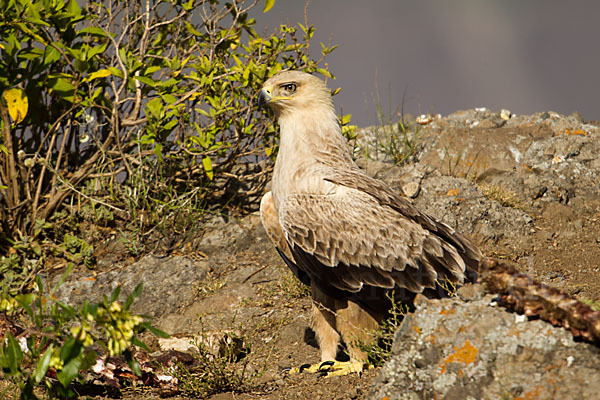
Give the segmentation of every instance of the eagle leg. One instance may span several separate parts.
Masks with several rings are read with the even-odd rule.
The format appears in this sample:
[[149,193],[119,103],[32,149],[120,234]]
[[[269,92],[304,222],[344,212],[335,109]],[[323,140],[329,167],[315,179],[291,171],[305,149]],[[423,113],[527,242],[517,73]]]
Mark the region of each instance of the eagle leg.
[[363,371],[374,368],[374,366],[368,363],[356,360],[352,360],[350,361],[324,361],[313,364],[305,364],[299,367],[284,370],[284,373],[290,374],[309,373],[315,373],[319,375],[319,377],[325,377],[342,376],[354,373],[362,374]]

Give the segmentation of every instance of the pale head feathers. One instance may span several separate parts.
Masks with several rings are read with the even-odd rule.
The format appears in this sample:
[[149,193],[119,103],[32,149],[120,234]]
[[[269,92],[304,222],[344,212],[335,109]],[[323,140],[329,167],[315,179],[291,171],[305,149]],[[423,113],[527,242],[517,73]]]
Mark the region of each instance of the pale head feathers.
[[274,112],[279,121],[290,113],[322,111],[324,110],[329,111],[335,115],[334,111],[334,107],[330,91],[322,80],[315,76],[301,71],[284,71],[273,76],[265,82],[261,91],[261,96]]
[[265,103],[273,110],[279,124],[281,133],[280,150],[287,158],[317,156],[321,162],[337,164],[341,161],[345,163],[352,163],[346,142],[341,133],[341,128],[335,110],[330,90],[322,80],[315,76],[301,71],[285,71],[277,74],[266,81],[259,95],[259,103]]

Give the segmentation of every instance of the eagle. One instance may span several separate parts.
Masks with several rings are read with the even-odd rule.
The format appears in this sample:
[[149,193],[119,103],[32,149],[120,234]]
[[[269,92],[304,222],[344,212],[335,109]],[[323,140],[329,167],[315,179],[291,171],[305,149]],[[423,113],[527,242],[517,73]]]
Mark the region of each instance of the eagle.
[[[459,285],[472,276],[471,272],[476,271],[483,254],[468,239],[447,225],[421,212],[406,198],[396,192],[383,182],[367,175],[353,161],[335,111],[331,93],[323,80],[309,73],[291,70],[278,73],[265,82],[258,96],[259,107],[265,105],[271,108],[280,127],[279,149],[275,163],[270,191],[263,195],[260,206],[261,220],[267,234],[286,264],[303,283],[310,286],[313,305],[311,323],[321,354],[321,363],[293,368],[293,372],[319,372],[331,375],[341,375],[363,371],[368,365],[367,355],[357,343],[369,343],[373,333],[387,316],[393,300],[411,300],[418,293],[439,291],[441,281]],[[337,361],[338,346],[345,342],[348,361]]]

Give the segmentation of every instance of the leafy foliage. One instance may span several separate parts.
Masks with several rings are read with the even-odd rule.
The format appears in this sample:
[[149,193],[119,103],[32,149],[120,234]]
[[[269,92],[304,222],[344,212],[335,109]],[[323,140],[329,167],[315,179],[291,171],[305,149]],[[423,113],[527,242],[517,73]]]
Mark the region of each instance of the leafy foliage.
[[[0,226],[0,250],[10,250],[15,242],[25,240],[43,246],[43,239],[67,243],[64,233],[54,236],[40,226],[54,223],[57,210],[65,210],[69,215],[92,216],[99,223],[132,231],[131,248],[138,253],[149,234],[180,235],[194,228],[198,214],[213,206],[255,204],[267,181],[277,149],[276,132],[273,121],[260,115],[253,103],[263,81],[280,70],[293,68],[333,76],[318,65],[333,48],[322,45],[319,61],[309,57],[309,45],[315,29],[306,24],[293,27],[282,25],[277,33],[263,37],[253,29],[254,20],[247,14],[259,1],[238,1],[222,4],[214,0],[127,2],[115,0],[100,2],[8,0],[0,10]],[[345,132],[351,131],[348,117],[342,119]],[[265,13],[273,6],[274,0],[264,3]],[[22,252],[16,252],[21,264],[26,258]]]
[[124,355],[131,369],[137,374],[141,374],[138,362],[133,356],[132,347],[137,346],[147,349],[145,345],[137,338],[145,329],[161,336],[167,336],[153,327],[140,315],[132,315],[129,309],[134,300],[140,293],[142,288],[141,284],[129,295],[123,305],[117,301],[120,293],[120,285],[111,293],[110,298],[104,296],[103,301],[93,304],[86,300],[79,309],[63,303],[55,299],[51,293],[45,293],[41,278],[36,279],[37,292],[5,298],[0,302],[0,311],[11,327],[20,327],[19,340],[9,329],[0,345],[0,366],[4,374],[18,383],[21,391],[21,398],[30,399],[36,398],[33,389],[43,383],[50,395],[64,397],[74,396],[71,384],[81,378],[82,374],[91,368],[100,356],[112,357]]

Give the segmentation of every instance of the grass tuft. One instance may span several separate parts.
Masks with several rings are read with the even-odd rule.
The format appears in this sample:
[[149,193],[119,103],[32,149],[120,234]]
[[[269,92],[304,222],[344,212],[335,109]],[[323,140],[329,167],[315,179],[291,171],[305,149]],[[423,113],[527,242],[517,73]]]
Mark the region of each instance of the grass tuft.
[[512,191],[508,189],[495,184],[481,183],[477,185],[479,189],[485,197],[491,200],[496,201],[504,207],[508,207],[521,210],[525,210],[525,206],[522,201],[517,194]]
[[373,332],[372,339],[368,344],[362,341],[357,342],[359,348],[367,353],[369,363],[376,367],[382,366],[390,359],[395,334],[404,318],[408,312],[408,307],[404,304],[393,300],[394,294],[393,292],[387,296],[392,301],[392,306],[389,312],[389,316],[381,325],[379,329]]

